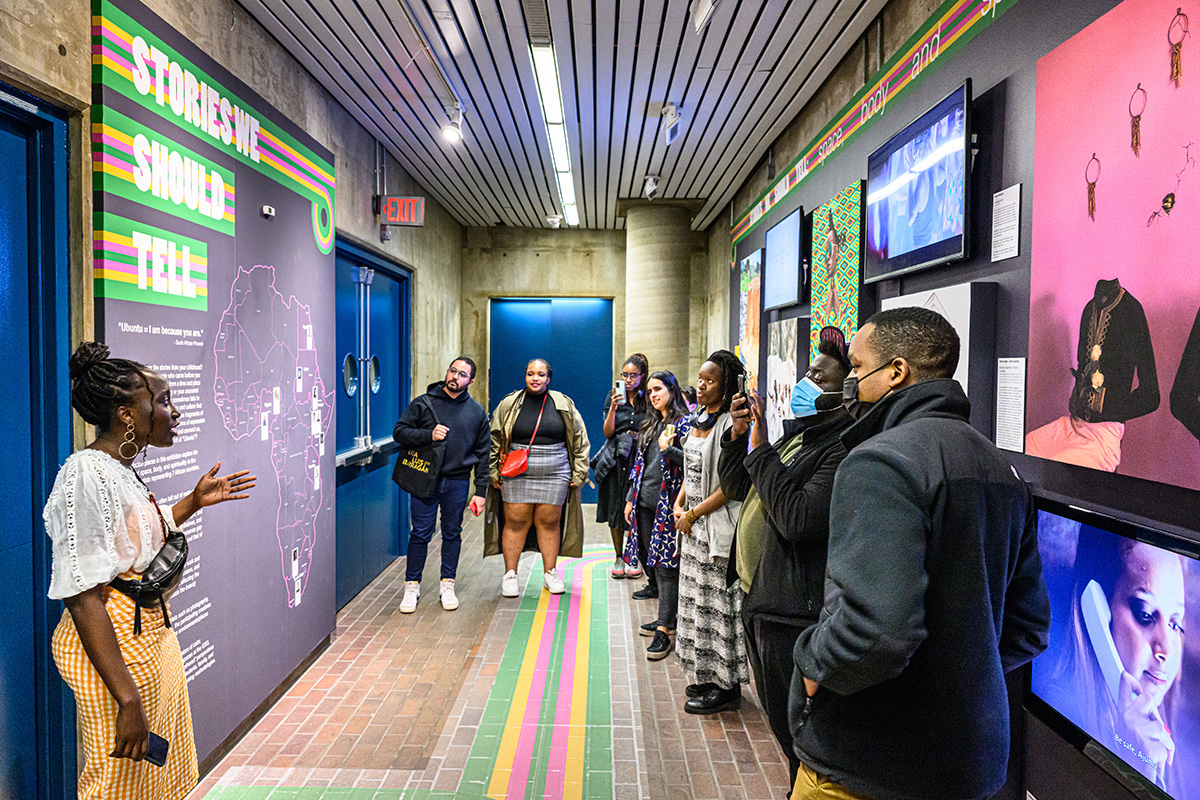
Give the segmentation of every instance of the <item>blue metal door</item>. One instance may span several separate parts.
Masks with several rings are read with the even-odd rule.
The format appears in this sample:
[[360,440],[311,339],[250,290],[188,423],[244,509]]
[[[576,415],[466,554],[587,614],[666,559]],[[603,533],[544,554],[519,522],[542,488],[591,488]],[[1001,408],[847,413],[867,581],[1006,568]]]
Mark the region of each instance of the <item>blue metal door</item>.
[[[17,413],[4,415],[0,428],[10,451],[0,462],[0,507],[16,512],[15,524],[0,525],[0,574],[6,575],[6,590],[0,593],[0,619],[19,621],[20,634],[0,636],[0,673],[4,696],[0,705],[0,797],[36,797],[37,755],[29,727],[36,718],[35,676],[28,666],[34,662],[35,627],[34,622],[35,565],[33,552],[34,512],[39,500],[31,496],[32,454],[34,447],[29,381],[13,380],[6,382],[9,408]],[[0,174],[5,175],[7,189],[0,193],[0,361],[11,376],[32,376],[29,301],[30,264],[28,198],[28,137],[0,120]]]
[[[524,387],[525,367],[530,359],[539,357],[549,359],[554,371],[551,387],[569,396],[575,403],[585,422],[593,453],[603,442],[603,404],[613,382],[613,308],[611,300],[592,298],[492,298],[490,308],[490,326],[489,411],[493,411],[504,395]],[[598,495],[594,487],[585,485],[583,489],[583,503],[595,503]]]
[[0,194],[0,359],[8,376],[5,401],[9,410],[0,425],[7,456],[0,460],[0,508],[6,509],[6,524],[0,527],[0,574],[4,575],[5,589],[0,595],[0,619],[4,619],[5,635],[0,638],[0,797],[75,797],[75,730],[72,701],[51,660],[49,635],[62,612],[62,604],[45,598],[49,577],[49,548],[40,513],[58,464],[69,450],[69,419],[64,376],[69,337],[67,324],[65,170],[66,122],[0,84],[0,171],[6,186]]
[[336,594],[339,608],[346,604],[406,550],[409,529],[408,502],[390,478],[391,431],[407,401],[409,381],[409,274],[361,249],[339,242],[336,269],[337,340],[339,377],[336,408],[338,453],[336,546],[337,550]]

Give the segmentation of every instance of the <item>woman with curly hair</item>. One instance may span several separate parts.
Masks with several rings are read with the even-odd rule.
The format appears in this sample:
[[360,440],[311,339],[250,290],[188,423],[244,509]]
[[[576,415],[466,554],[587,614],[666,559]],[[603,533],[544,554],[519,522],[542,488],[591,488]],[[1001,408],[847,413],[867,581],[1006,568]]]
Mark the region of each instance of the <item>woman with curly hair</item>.
[[[107,346],[85,341],[70,359],[71,403],[84,420],[97,427],[97,437],[82,450],[71,455],[61,467],[44,510],[45,527],[52,541],[52,571],[49,598],[63,600],[67,608],[53,635],[52,648],[57,667],[76,697],[85,761],[78,784],[78,797],[111,800],[182,800],[198,781],[197,757],[180,646],[170,625],[166,600],[149,606],[125,594],[152,562],[169,534],[202,508],[230,500],[246,499],[256,479],[243,470],[217,478],[220,462],[201,476],[193,492],[163,510],[132,465],[148,446],[171,447],[179,418],[166,379],[137,362],[109,357]],[[151,730],[170,743],[164,766],[145,763]]]

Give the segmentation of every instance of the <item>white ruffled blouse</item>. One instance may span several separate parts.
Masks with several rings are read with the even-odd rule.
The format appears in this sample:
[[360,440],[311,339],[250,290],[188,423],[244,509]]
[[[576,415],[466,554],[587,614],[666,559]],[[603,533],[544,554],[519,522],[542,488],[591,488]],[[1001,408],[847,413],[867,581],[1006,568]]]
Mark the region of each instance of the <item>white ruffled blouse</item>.
[[143,572],[165,541],[163,526],[148,491],[128,468],[106,453],[93,449],[85,449],[71,455],[61,467],[43,512],[46,530],[52,541],[52,574],[48,596],[52,599],[68,598],[110,581],[128,570]]

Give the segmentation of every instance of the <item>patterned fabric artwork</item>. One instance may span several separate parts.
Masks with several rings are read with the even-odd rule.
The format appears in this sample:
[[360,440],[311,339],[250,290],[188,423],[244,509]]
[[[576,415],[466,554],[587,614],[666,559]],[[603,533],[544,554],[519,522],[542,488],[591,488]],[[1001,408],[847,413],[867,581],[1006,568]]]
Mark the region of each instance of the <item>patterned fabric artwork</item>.
[[849,341],[858,324],[858,295],[862,254],[862,181],[856,181],[814,212],[812,226],[812,266],[810,358],[816,355],[820,330],[828,324],[841,328]]

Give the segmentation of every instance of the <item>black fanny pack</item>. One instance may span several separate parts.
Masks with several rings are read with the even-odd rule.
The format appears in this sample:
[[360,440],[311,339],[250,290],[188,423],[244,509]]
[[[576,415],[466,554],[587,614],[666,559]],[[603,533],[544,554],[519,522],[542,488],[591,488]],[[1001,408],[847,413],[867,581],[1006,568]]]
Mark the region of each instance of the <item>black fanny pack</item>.
[[188,547],[185,535],[180,531],[169,528],[152,494],[151,499],[160,517],[166,537],[163,547],[159,550],[138,580],[114,578],[109,585],[134,601],[136,605],[134,631],[135,637],[141,634],[141,611],[142,607],[162,609],[165,627],[171,627],[167,609],[167,600],[181,582],[188,554]]

